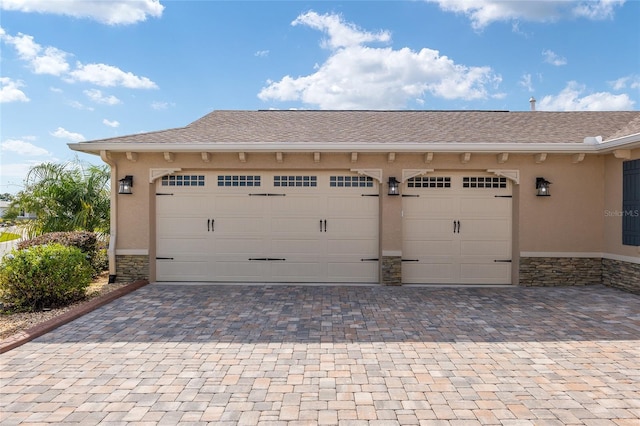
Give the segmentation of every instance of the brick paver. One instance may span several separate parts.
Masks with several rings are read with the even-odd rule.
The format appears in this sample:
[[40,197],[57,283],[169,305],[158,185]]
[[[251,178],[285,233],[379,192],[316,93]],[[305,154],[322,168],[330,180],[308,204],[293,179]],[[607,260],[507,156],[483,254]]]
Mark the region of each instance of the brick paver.
[[0,421],[3,425],[55,423],[105,424],[352,425],[458,424],[535,425],[585,424],[640,425],[640,296],[600,286],[573,288],[453,288],[346,286],[167,285],[150,284],[22,346],[0,355]]

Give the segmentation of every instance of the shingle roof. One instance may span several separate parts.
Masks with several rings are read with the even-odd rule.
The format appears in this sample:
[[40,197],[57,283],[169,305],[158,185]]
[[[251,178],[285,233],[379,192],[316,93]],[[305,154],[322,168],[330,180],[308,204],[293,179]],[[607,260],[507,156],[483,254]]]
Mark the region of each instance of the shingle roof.
[[184,127],[86,142],[82,144],[100,143],[172,144],[259,143],[282,142],[310,143],[452,143],[582,143],[585,137],[602,136],[604,141],[624,136],[640,133],[640,111],[604,112],[541,112],[475,111],[325,111],[308,110],[298,111],[265,110],[261,111],[214,111]]

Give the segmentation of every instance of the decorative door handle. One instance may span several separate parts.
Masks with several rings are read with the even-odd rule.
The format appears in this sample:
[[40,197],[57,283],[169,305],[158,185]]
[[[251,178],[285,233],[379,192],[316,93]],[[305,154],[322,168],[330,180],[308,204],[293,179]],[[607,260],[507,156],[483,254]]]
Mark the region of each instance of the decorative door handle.
[[461,225],[460,221],[457,221],[457,233],[460,233],[461,227]]
[[210,232],[210,224],[211,220],[209,219],[208,218],[207,225],[207,232]]
[[324,223],[324,232],[327,232],[327,221],[325,218]]

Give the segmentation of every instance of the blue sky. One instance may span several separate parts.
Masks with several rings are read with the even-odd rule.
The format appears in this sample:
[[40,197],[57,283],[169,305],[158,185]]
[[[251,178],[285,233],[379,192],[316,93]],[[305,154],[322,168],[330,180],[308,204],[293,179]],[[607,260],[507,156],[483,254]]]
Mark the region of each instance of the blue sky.
[[625,0],[578,1],[440,0],[389,1],[304,1],[0,0],[0,192],[18,192],[30,166],[43,162],[65,162],[75,158],[100,164],[98,157],[72,152],[68,143],[184,126],[215,109],[435,109],[528,110],[530,96],[537,98],[537,110],[560,111],[591,110],[638,110],[640,103],[640,2]]

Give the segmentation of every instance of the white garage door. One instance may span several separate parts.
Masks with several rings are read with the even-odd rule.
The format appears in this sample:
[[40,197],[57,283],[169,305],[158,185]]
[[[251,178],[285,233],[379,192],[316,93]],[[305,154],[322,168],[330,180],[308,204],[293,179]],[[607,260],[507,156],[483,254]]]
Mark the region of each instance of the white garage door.
[[156,207],[157,214],[156,229],[157,248],[156,273],[158,281],[277,282],[353,282],[372,283],[378,281],[378,183],[369,177],[355,175],[350,172],[320,173],[282,173],[244,172],[196,173],[165,176],[157,184]]
[[512,193],[511,182],[503,177],[489,176],[482,173],[450,174],[415,177],[407,181],[403,190],[403,283],[487,284],[511,284]]

